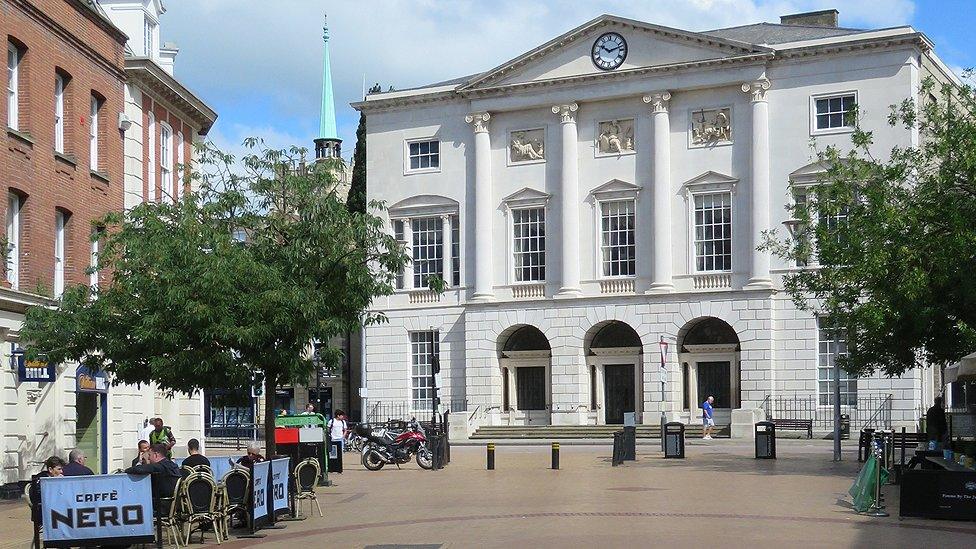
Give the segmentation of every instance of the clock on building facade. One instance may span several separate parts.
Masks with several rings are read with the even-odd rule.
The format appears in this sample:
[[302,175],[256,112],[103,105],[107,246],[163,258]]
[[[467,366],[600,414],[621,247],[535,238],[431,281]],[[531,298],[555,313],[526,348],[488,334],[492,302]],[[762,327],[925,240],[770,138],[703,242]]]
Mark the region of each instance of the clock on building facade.
[[627,55],[627,44],[624,38],[619,34],[615,32],[609,32],[603,34],[594,42],[591,53],[591,57],[595,66],[602,70],[613,70],[621,66]]

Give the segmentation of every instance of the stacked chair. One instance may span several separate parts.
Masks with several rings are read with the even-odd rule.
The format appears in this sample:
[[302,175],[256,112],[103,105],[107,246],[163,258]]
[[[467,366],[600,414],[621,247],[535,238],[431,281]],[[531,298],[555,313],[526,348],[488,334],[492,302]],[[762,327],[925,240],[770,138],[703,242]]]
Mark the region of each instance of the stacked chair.
[[296,506],[299,513],[301,513],[301,502],[305,500],[310,500],[309,508],[311,512],[311,504],[313,502],[321,517],[323,516],[321,509],[317,501],[315,491],[315,487],[320,474],[320,466],[318,460],[314,458],[309,458],[296,465],[293,474],[295,481],[295,491]]

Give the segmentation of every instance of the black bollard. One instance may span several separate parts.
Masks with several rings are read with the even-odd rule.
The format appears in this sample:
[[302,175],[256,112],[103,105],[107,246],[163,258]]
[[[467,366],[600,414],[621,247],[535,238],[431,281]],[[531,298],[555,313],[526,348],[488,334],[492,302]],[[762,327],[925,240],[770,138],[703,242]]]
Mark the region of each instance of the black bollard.
[[495,443],[487,443],[487,470],[495,470]]
[[559,452],[560,446],[558,442],[552,442],[551,459],[551,467],[554,471],[559,469]]

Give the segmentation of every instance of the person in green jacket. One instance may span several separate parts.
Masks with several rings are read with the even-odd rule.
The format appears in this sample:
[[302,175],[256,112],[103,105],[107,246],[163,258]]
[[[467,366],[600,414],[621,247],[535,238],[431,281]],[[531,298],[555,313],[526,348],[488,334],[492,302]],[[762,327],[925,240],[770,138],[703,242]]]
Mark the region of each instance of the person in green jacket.
[[175,445],[177,441],[172,432],[171,428],[164,426],[163,419],[158,417],[153,419],[155,428],[149,435],[149,441],[150,445],[163,444],[167,447],[166,457],[172,459],[172,449]]

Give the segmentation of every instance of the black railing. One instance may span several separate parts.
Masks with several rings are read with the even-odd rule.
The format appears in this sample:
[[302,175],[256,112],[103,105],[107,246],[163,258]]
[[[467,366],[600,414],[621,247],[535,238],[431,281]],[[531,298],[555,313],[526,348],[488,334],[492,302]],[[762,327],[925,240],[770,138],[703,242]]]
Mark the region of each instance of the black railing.
[[[812,420],[814,429],[825,430],[833,430],[834,412],[832,404],[821,404],[818,395],[779,395],[775,396],[767,396],[762,405],[767,420],[779,419],[800,420]],[[859,394],[856,398],[856,404],[841,404],[841,414],[849,415],[852,429],[872,428],[877,429],[889,429],[891,425],[892,394]]]
[[[429,408],[429,400],[423,403],[427,409],[415,409],[410,401],[378,401],[368,403],[365,413],[365,423],[381,423],[391,420],[407,420],[413,417],[422,422],[429,422],[432,418],[432,412]],[[451,399],[442,401],[441,408],[449,412],[463,411],[467,409],[467,399]]]

